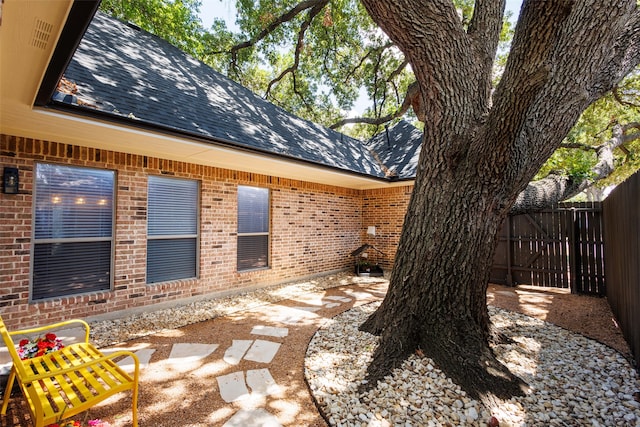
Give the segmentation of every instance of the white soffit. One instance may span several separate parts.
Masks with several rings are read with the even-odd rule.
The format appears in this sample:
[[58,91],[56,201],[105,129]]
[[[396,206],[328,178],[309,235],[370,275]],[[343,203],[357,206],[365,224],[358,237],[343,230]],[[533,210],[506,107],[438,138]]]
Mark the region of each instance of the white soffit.
[[391,184],[382,180],[278,157],[184,138],[175,137],[155,132],[124,126],[47,109],[32,109],[29,120],[22,118],[21,122],[27,126],[23,129],[11,128],[6,129],[8,134],[134,154],[173,160],[253,173],[355,189],[365,189],[382,188],[397,185],[407,185],[407,182]]

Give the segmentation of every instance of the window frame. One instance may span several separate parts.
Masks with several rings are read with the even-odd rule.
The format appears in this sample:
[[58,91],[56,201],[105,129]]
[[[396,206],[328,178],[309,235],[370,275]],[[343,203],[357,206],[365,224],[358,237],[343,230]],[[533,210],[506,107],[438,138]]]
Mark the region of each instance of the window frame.
[[[147,208],[146,235],[145,278],[145,284],[152,285],[179,280],[197,280],[200,276],[200,257],[201,225],[201,184],[200,180],[189,178],[171,176],[149,175],[147,178]],[[155,179],[168,181],[170,180],[187,182],[195,184],[195,190],[196,196],[194,212],[196,216],[195,221],[195,233],[170,234],[158,235],[150,235],[149,232],[150,219],[149,215],[151,199],[149,190],[151,181]],[[149,280],[149,241],[156,241],[185,240],[187,239],[193,239],[195,248],[194,255],[194,275],[190,277],[168,278],[151,282]]]
[[[106,292],[114,290],[115,271],[115,241],[117,213],[117,191],[118,175],[116,170],[110,169],[71,164],[66,164],[47,162],[35,162],[33,172],[32,221],[32,229],[31,233],[32,243],[30,250],[29,271],[29,302],[37,303],[54,299],[71,297],[98,292]],[[40,185],[38,185],[38,168],[43,165],[57,167],[105,172],[110,173],[112,178],[111,193],[111,208],[110,212],[111,218],[110,236],[84,237],[56,237],[36,238],[37,228],[38,194]],[[109,275],[108,286],[104,289],[92,289],[74,293],[70,293],[58,294],[47,297],[39,298],[34,298],[35,282],[34,284],[37,246],[42,245],[77,243],[93,243],[95,242],[109,242],[110,246],[109,255]]]
[[[271,235],[272,223],[271,200],[272,193],[271,188],[248,185],[237,185],[237,195],[236,199],[238,211],[236,217],[237,223],[236,230],[237,234],[236,243],[236,272],[241,273],[270,269],[271,267]],[[266,212],[268,217],[266,222],[268,230],[259,232],[240,232],[240,202],[241,188],[244,187],[266,191],[267,195],[267,201]],[[240,264],[239,260],[240,256],[239,246],[239,241],[241,237],[255,237],[258,236],[267,236],[266,246],[267,244],[266,255],[266,265],[257,267],[245,268],[240,268]]]

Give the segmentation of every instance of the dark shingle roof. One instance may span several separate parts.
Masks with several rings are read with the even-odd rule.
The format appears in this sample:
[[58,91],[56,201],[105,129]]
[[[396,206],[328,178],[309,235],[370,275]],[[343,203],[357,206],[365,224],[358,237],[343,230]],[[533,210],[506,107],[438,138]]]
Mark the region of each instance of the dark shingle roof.
[[97,12],[65,73],[64,77],[78,85],[77,98],[101,111],[135,119],[151,124],[204,138],[212,143],[220,142],[358,173],[379,177],[385,176],[382,169],[362,142],[292,115],[257,96],[249,90],[232,81],[159,38],[101,13]]
[[380,161],[392,172],[400,179],[415,179],[423,132],[403,119],[394,126],[374,136],[367,142],[367,146],[377,154]]

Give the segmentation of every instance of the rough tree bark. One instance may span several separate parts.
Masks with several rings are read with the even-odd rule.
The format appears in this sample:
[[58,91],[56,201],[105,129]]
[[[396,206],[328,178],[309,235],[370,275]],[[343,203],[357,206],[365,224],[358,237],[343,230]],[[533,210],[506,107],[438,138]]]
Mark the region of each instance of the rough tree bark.
[[495,397],[506,398],[521,393],[526,386],[495,359],[488,345],[491,333],[486,301],[486,290],[498,228],[521,192],[560,143],[586,107],[609,90],[639,63],[639,15],[635,0],[592,0],[524,1],[505,72],[495,92],[491,92],[491,77],[505,1],[477,0],[470,27],[464,29],[451,0],[399,0],[392,2],[361,0],[372,17],[405,54],[412,67],[420,88],[420,112],[427,120],[414,189],[408,208],[387,295],[380,307],[360,328],[380,335],[381,342],[368,369],[369,388],[418,348],[471,395],[490,403]]

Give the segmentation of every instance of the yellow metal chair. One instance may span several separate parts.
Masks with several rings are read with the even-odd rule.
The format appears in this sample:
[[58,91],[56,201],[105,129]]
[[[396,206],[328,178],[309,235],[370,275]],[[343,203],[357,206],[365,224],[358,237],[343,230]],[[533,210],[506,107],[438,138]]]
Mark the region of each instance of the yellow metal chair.
[[[89,342],[90,327],[84,320],[75,319],[35,328],[9,332],[0,316],[0,332],[11,357],[13,364],[3,398],[1,413],[6,414],[11,391],[16,379],[29,406],[35,427],[43,427],[82,412],[113,395],[126,390],[132,390],[132,415],[133,427],[137,427],[137,407],[139,368],[139,362],[136,355],[128,351],[118,351],[108,355],[103,354]],[[20,359],[12,336],[40,334],[63,328],[82,326],[85,332],[84,341],[68,345],[59,350],[26,360]],[[116,364],[115,360],[124,356],[132,357],[134,364],[134,373],[128,373]]]

